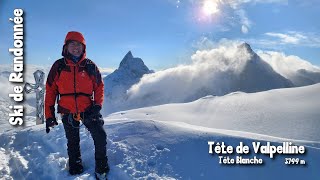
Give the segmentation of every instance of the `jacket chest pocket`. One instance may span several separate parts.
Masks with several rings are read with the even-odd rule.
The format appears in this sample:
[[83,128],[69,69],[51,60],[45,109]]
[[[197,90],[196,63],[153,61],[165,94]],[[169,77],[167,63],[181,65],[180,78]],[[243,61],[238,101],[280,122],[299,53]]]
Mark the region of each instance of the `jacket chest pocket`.
[[76,77],[77,91],[80,92],[92,92],[93,88],[93,83],[90,77],[86,71],[84,70],[83,70],[76,73]]
[[57,80],[56,83],[58,87],[59,92],[62,93],[70,93],[68,92],[72,91],[74,83],[73,85],[74,80],[73,77],[73,72],[69,71],[61,71]]

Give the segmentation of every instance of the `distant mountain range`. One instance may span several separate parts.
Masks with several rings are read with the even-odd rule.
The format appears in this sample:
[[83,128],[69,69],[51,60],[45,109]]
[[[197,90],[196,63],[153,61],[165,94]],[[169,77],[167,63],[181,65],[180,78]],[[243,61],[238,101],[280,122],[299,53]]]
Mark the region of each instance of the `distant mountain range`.
[[[275,71],[271,64],[264,60],[256,53],[252,49],[248,43],[239,44],[236,50],[247,53],[250,57],[239,64],[242,66],[235,70],[227,70],[223,71],[218,69],[220,72],[213,75],[212,79],[219,79],[218,83],[208,80],[204,86],[194,87],[195,91],[187,94],[182,98],[173,100],[163,97],[161,88],[154,88],[149,91],[143,88],[149,85],[141,86],[143,92],[133,97],[127,94],[128,92],[133,85],[138,83],[144,75],[153,73],[144,63],[142,59],[133,57],[130,51],[127,53],[121,62],[119,68],[105,78],[104,77],[105,87],[105,94],[104,115],[117,111],[170,103],[190,102],[208,95],[214,95],[221,96],[233,92],[240,91],[249,93],[281,88],[287,88],[304,85],[314,84],[320,82],[320,72],[312,72],[302,69],[297,71],[289,76],[284,76],[279,72]],[[174,87],[168,87],[162,87],[174,91]],[[158,75],[155,72],[149,79]],[[200,78],[193,81],[202,81],[201,76]],[[235,58],[231,61],[237,61]],[[149,84],[151,87],[153,84]]]

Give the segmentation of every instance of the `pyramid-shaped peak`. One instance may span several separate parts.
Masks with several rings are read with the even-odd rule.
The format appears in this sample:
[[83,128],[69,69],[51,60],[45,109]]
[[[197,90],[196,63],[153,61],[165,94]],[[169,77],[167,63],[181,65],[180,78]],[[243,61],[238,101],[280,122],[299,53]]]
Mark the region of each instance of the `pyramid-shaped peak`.
[[124,57],[120,63],[119,68],[119,69],[124,70],[128,70],[140,72],[140,71],[144,73],[149,73],[149,69],[148,68],[144,63],[142,59],[138,57],[133,57],[132,53],[130,50]]
[[245,42],[243,43],[240,45],[239,44],[239,48],[241,48],[242,50],[242,48],[246,50],[250,53],[253,53],[253,51],[251,47],[248,43]]
[[131,51],[127,51],[129,52],[125,55],[124,59],[131,58],[129,59],[133,58],[132,52]]
[[120,63],[120,66],[119,67],[127,66],[129,64],[133,62],[136,58],[134,58],[131,51],[128,51],[126,55],[124,57]]

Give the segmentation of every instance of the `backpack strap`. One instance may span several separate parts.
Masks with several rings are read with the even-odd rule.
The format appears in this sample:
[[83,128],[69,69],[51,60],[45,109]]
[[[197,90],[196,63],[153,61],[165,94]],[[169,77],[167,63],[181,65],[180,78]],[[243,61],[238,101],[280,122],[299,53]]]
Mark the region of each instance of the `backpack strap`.
[[96,65],[93,63],[93,61],[87,58],[86,59],[85,68],[87,72],[89,75],[90,76],[94,76],[97,82],[98,82],[98,74]]
[[94,63],[89,59],[86,59],[85,68],[87,71],[89,75],[95,75],[96,73],[96,67]]
[[59,64],[58,65],[58,69],[57,70],[59,78],[62,71],[66,66],[65,58],[62,58],[57,60]]
[[[66,63],[64,58],[61,58],[57,60],[58,64],[58,69],[57,70],[58,76],[59,78],[62,71],[66,66]],[[59,92],[56,99],[56,100],[57,105],[60,99],[61,95]]]

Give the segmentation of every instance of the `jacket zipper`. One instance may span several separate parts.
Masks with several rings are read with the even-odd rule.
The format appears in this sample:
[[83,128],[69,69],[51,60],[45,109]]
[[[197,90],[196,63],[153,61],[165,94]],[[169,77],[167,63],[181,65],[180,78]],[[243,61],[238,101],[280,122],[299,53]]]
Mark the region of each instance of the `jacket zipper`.
[[77,99],[76,88],[76,66],[74,66],[74,95],[75,99],[76,113],[78,113]]

